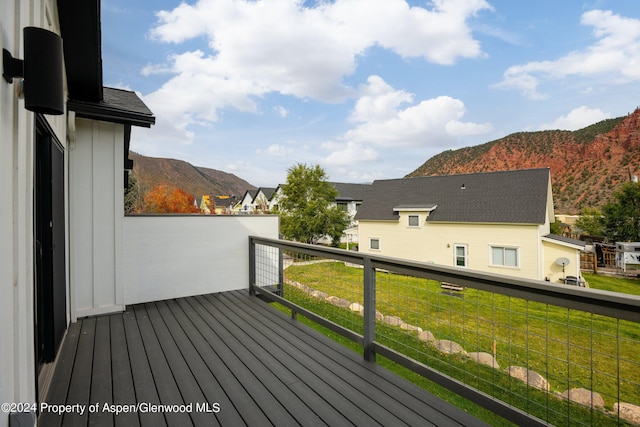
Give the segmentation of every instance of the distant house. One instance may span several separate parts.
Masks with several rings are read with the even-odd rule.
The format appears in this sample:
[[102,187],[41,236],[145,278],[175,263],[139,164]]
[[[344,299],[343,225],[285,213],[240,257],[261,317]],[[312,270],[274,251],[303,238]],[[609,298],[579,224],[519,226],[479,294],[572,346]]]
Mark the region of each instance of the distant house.
[[230,214],[234,213],[234,207],[238,204],[237,200],[235,196],[217,196],[203,195],[198,206],[201,212],[205,214],[214,214],[219,215],[226,214]]
[[355,218],[358,222],[360,251],[493,273],[561,283],[566,276],[580,277],[580,251],[584,249],[584,242],[550,234],[550,224],[554,219],[554,213],[550,172],[548,168],[526,170],[385,180],[375,181],[368,190]]
[[235,212],[240,213],[252,213],[254,209],[253,200],[257,194],[257,190],[247,190],[234,209]]
[[256,195],[253,200],[254,209],[258,210],[265,213],[270,212],[277,208],[278,201],[280,194],[280,187],[274,188],[264,187],[260,187],[257,191]]

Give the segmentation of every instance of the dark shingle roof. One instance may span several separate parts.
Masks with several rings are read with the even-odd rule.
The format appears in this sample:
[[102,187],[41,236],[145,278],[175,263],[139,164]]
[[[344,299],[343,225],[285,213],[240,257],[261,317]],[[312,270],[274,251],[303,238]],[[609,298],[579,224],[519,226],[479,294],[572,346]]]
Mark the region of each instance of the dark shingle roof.
[[553,234],[549,234],[544,236],[542,236],[548,239],[581,247],[584,248],[585,246],[585,242],[580,240],[575,239],[559,235]]
[[103,90],[103,100],[96,102],[92,102],[72,100],[67,101],[69,110],[75,111],[78,116],[98,120],[102,120],[110,122],[123,123],[139,126],[148,127],[155,123],[155,118],[153,114],[140,98],[134,92],[126,90],[104,87]]
[[264,187],[260,187],[257,191],[255,197],[254,195],[254,199],[259,193],[261,191],[267,199],[267,200],[271,200],[277,188]]
[[394,207],[411,205],[416,206],[438,205],[428,216],[428,222],[462,222],[543,224],[546,218],[547,198],[550,188],[550,173],[549,168],[512,171],[421,177],[375,181],[370,187],[355,220],[398,220],[398,213],[394,211]]
[[330,182],[336,188],[338,192],[338,196],[336,197],[336,201],[360,201],[364,200],[367,191],[371,188],[371,184],[360,184],[344,183],[340,183]]

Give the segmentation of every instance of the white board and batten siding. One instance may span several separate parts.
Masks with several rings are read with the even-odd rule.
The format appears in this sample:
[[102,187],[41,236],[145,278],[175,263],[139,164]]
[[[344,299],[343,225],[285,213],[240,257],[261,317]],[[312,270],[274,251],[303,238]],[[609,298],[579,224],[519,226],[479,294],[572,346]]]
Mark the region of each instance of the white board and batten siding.
[[[0,402],[36,402],[34,336],[34,233],[33,201],[35,148],[35,115],[25,109],[24,102],[16,96],[17,77],[11,85],[0,78],[0,200],[0,296],[0,343]],[[9,51],[14,58],[23,59],[23,49],[22,28],[29,26],[35,26],[59,33],[56,0],[2,0],[0,4],[0,47]],[[66,139],[65,116],[45,116],[46,120],[59,142],[65,147]],[[8,424],[8,414],[0,412],[0,427]]]
[[69,179],[70,193],[74,196],[70,200],[70,221],[69,225],[70,243],[70,269],[71,311],[73,320],[82,317],[124,310],[122,266],[122,224],[124,213],[124,125],[81,119],[76,119],[75,134],[71,139],[69,151],[70,162]]

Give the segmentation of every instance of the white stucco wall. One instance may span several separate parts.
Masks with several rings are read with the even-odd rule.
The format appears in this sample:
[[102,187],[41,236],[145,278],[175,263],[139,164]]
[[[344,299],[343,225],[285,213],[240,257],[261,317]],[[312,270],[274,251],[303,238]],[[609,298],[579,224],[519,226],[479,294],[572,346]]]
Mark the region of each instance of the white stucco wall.
[[[17,98],[15,92],[17,78],[12,85],[0,78],[0,200],[0,252],[0,325],[0,402],[34,402],[36,398],[34,354],[34,299],[33,219],[34,131],[34,114],[24,109],[24,101]],[[16,58],[23,59],[22,29],[27,26],[37,26],[59,33],[56,2],[52,0],[33,0],[28,2],[19,0],[5,0],[0,2],[0,47],[7,49]],[[66,141],[65,118],[61,117],[46,117],[59,141],[64,145]],[[0,413],[0,427],[8,425],[8,414]]]
[[124,218],[124,304],[129,304],[248,288],[249,280],[249,254],[248,236],[253,235],[278,239],[279,217],[272,215],[232,215],[228,216],[194,215],[173,216],[159,215],[155,216],[132,216]]

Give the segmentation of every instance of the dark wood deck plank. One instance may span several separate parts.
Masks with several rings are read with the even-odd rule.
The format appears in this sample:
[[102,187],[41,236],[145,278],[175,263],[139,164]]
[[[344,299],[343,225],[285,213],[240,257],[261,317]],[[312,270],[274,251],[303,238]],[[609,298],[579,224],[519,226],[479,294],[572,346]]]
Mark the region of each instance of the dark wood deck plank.
[[[159,404],[160,400],[157,391],[147,355],[142,340],[136,317],[134,311],[127,311],[122,314],[126,337],[127,346],[131,368],[136,400],[131,403],[144,402],[151,404]],[[166,422],[163,414],[156,412],[142,412],[138,414],[141,427],[159,427],[166,426]]]
[[[136,398],[130,361],[123,318],[122,314],[118,314],[109,316],[111,336],[111,360],[113,387],[113,403],[117,405],[131,404],[136,402]],[[138,413],[132,412],[123,412],[114,417],[114,425],[117,427],[136,427],[140,425]]]
[[[193,407],[207,402],[194,376],[188,366],[174,339],[166,324],[171,318],[165,310],[161,316],[158,306],[165,304],[162,302],[146,304],[147,313],[156,333],[158,339],[160,343],[169,368],[179,390],[183,402]],[[190,413],[187,413],[194,425],[205,425],[216,426],[218,423],[213,414],[196,410],[198,408],[191,408]],[[184,334],[181,330],[173,332],[178,335]]]
[[125,413],[115,416],[109,413],[69,414],[62,418],[50,413],[41,414],[39,422],[41,426],[110,425],[129,426],[248,426],[343,425],[444,426],[483,425],[480,421],[381,367],[278,311],[244,290],[135,305],[123,313],[84,319],[69,326],[46,402],[52,403],[87,404],[91,403],[201,405],[220,404],[220,412],[162,413],[157,412]]
[[208,341],[212,334],[210,329],[215,326],[206,323],[202,320],[193,307],[183,298],[174,302],[179,308],[172,310],[183,329],[189,333],[189,337],[201,358],[208,368],[211,374],[219,384],[224,394],[216,398],[216,402],[220,402],[222,413],[230,409],[226,404],[227,401],[231,402],[235,411],[239,412],[247,426],[272,424],[250,394],[255,391],[260,392],[251,387],[248,391],[245,387],[249,382],[241,383],[242,375],[234,372],[224,362],[218,353],[225,351],[216,345],[217,351],[213,349],[215,341]]
[[[190,298],[186,299],[199,316],[200,327],[205,334],[208,342],[216,343],[215,350],[223,361],[229,368],[269,419],[274,426],[293,426],[300,425],[296,419],[287,411],[290,401],[277,399],[271,392],[279,392],[279,390],[269,388],[269,384],[265,384],[258,375],[263,371],[260,366],[248,365],[243,361],[230,345],[234,338],[232,333],[223,328],[200,303],[200,298]],[[242,353],[243,349],[235,349]]]
[[[94,340],[93,365],[91,375],[91,381],[90,404],[97,404],[100,408],[105,404],[112,404],[112,388],[113,384],[111,372],[111,338],[109,317],[105,316],[96,318],[96,326]],[[112,412],[107,411],[98,410],[92,411],[88,415],[90,424],[97,427],[110,426],[114,424]]]
[[[167,361],[161,344],[156,334],[154,326],[147,313],[147,309],[145,305],[138,305],[134,307],[134,311],[153,377],[161,404],[166,405],[183,405],[184,401],[172,373]],[[190,418],[187,414],[179,412],[167,412],[163,412],[168,426],[189,426],[193,425]]]
[[[410,410],[429,420],[435,425],[485,425],[476,418],[456,408],[418,386],[403,379],[375,363],[366,363],[361,355],[353,352],[346,348],[335,343],[324,335],[301,330],[292,330],[290,345],[302,349],[311,357],[323,354],[330,359],[319,362],[330,366],[341,375],[355,374],[366,382],[358,384],[360,389],[374,389],[383,390],[388,397],[380,396],[376,398],[385,400],[389,398],[401,403]],[[240,292],[222,294],[224,298],[232,298],[234,302],[266,314],[265,319],[275,324],[276,328],[283,328],[292,323],[298,325],[300,324],[279,312],[273,313],[271,308],[267,305],[251,299],[247,302]],[[304,350],[303,344],[309,345],[311,349]],[[395,408],[401,413],[405,412],[401,408]]]
[[157,304],[159,311],[171,333],[182,355],[203,395],[203,401],[194,403],[208,404],[208,410],[214,410],[214,403],[225,410],[212,413],[219,425],[231,425],[238,426],[245,425],[244,420],[223,389],[207,364],[199,353],[193,341],[198,340],[199,333],[187,319],[185,314],[174,299]]
[[213,344],[207,340],[210,326],[203,322],[191,305],[183,299],[174,302],[177,307],[171,307],[176,319],[188,336],[198,354],[209,371],[209,375],[204,371],[199,380],[205,382],[211,389],[207,397],[213,402],[219,402],[221,410],[219,419],[222,425],[223,417],[230,416],[233,423],[228,425],[243,425],[232,415],[227,415],[228,410],[239,414],[246,425],[267,425],[271,424],[269,420],[234,373],[223,361],[213,348]]
[[[329,351],[333,351],[332,346],[322,340],[317,341],[315,346],[309,345],[305,346],[286,340],[278,335],[278,330],[293,328],[306,328],[306,326],[286,321],[279,324],[272,322],[273,313],[257,312],[250,313],[246,311],[247,315],[253,315],[254,328],[261,329],[262,333],[280,341],[283,348],[297,348],[310,365],[324,367],[324,370],[317,369],[318,374],[323,374],[320,381],[331,385],[344,394],[343,399],[352,399],[354,404],[368,412],[375,420],[383,425],[430,425],[430,420],[416,413],[402,400],[396,400],[389,397],[387,390],[394,387],[393,383],[386,381],[378,383],[365,381],[362,377],[341,365],[335,363],[335,359],[330,359],[324,354]],[[243,299],[236,296],[223,295],[219,298],[231,306],[240,303]],[[242,305],[247,311],[255,307],[250,300]],[[357,366],[361,367],[364,361],[360,355]],[[377,404],[381,399],[387,402],[384,407]],[[366,394],[358,392],[364,389],[368,390]]]
[[[79,340],[77,348],[77,352],[68,393],[67,401],[76,404],[88,406],[90,397],[94,345],[96,318],[87,318],[82,321],[82,326]],[[68,427],[83,426],[87,425],[88,419],[88,415],[87,411],[80,413],[78,410],[64,414],[63,419],[63,426]]]
[[[53,405],[63,404],[67,402],[67,396],[76,356],[77,348],[82,326],[82,322],[77,322],[69,325],[58,358],[47,396],[42,396],[40,400]],[[49,411],[39,414],[39,421],[43,426],[57,427],[61,425],[62,421],[62,416]]]
[[289,343],[279,336],[283,329],[275,332],[264,325],[269,321],[264,317],[251,317],[245,311],[250,304],[239,306],[240,310],[236,312],[223,304],[224,297],[215,295],[206,298],[219,298],[216,307],[246,334],[249,339],[254,340],[261,345],[261,351],[271,356],[270,360],[278,363],[271,363],[269,367],[276,375],[280,372],[285,371],[295,375],[292,381],[287,382],[288,386],[296,388],[297,392],[303,384],[305,393],[303,401],[330,425],[351,422],[357,425],[377,425],[381,423],[397,421],[394,416],[390,418],[388,413],[378,418],[376,413],[370,414],[364,411],[365,403],[370,403],[366,397],[355,402],[349,399],[349,392],[353,392],[353,386],[348,382],[348,378],[341,378],[319,365],[312,358],[307,358],[300,360],[291,355]]

